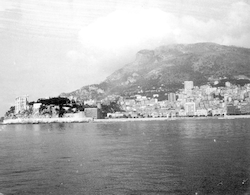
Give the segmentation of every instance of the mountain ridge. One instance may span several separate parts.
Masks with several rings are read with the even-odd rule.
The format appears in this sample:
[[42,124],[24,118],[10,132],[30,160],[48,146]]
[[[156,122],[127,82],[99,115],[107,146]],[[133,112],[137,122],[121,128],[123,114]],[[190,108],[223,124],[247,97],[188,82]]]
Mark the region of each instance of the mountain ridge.
[[161,89],[162,92],[174,91],[183,86],[182,83],[186,80],[193,80],[196,85],[201,85],[208,82],[213,78],[227,77],[230,78],[236,78],[241,75],[246,78],[250,78],[250,49],[240,47],[220,45],[215,43],[196,43],[194,44],[180,44],[164,45],[151,50],[146,49],[138,51],[134,61],[115,71],[105,80],[99,84],[88,85],[69,93],[63,93],[59,96],[73,96],[84,100],[91,99],[101,99],[109,95],[115,94],[118,95],[130,95],[135,94],[139,91],[150,91],[150,89]]

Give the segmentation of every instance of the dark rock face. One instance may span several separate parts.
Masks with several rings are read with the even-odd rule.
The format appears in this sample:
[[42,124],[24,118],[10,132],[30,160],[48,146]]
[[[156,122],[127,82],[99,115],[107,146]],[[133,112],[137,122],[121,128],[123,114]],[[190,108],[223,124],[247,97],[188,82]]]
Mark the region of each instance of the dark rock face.
[[[142,50],[137,53],[135,61],[114,72],[103,82],[97,85],[87,86],[68,94],[62,94],[65,96],[71,96],[82,97],[83,99],[92,98],[96,99],[104,97],[111,94],[116,94],[120,95],[133,94],[139,91],[148,91],[151,89],[159,89],[167,91],[173,91],[184,86],[181,84],[186,80],[193,80],[195,85],[200,85],[209,81],[209,78],[216,78],[225,77],[232,78],[242,76],[246,78],[250,78],[250,49],[242,48],[231,46],[227,46],[211,43],[199,43],[195,44],[180,44],[164,46],[159,47],[154,50]],[[91,90],[88,89],[92,86]]]

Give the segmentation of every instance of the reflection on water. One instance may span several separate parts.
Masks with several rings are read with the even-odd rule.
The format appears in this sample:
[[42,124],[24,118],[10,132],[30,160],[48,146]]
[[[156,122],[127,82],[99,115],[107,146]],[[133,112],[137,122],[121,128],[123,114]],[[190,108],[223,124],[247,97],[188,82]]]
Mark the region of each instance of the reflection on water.
[[55,124],[15,125],[1,126],[0,137],[0,192],[7,194],[245,194],[250,193],[249,185],[250,173],[250,133],[248,127],[250,123],[247,119],[238,119],[236,120],[187,120],[113,123]]

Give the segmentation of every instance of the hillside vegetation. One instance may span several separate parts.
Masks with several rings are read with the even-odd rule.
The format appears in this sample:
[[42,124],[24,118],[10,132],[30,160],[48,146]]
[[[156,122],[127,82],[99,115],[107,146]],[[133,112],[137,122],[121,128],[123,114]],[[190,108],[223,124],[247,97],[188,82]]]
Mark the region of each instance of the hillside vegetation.
[[99,84],[85,86],[77,90],[70,93],[63,93],[62,96],[71,96],[78,97],[82,99],[100,99],[112,94],[121,95],[130,95],[138,93],[163,92],[175,91],[178,89],[183,87],[183,82],[186,80],[192,80],[197,86],[216,80],[228,78],[229,79],[239,80],[242,78],[249,82],[250,74],[250,49],[242,48],[231,46],[225,46],[213,43],[198,43],[196,44],[179,44],[163,46],[159,47],[154,50],[141,50],[136,55],[135,61],[126,65],[109,76],[106,80]]

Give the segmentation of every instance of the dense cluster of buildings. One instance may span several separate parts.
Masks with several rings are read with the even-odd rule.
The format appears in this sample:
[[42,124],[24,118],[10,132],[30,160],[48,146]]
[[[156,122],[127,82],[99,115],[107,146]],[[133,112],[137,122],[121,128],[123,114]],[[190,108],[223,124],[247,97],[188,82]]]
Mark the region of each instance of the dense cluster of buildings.
[[[194,86],[193,81],[184,81],[184,88],[175,93],[168,93],[166,100],[158,101],[159,94],[155,93],[152,97],[149,97],[138,94],[126,98],[119,96],[110,96],[109,101],[114,102],[114,100],[121,110],[119,112],[115,111],[103,115],[101,103],[97,104],[95,100],[88,100],[83,103],[86,104],[93,106],[80,111],[69,106],[64,107],[65,112],[64,117],[72,117],[81,112],[81,116],[95,118],[101,118],[105,117],[110,118],[116,118],[129,117],[133,118],[144,117],[178,117],[201,116],[216,116],[235,115],[250,114],[250,83],[242,86],[233,85],[227,81],[223,87],[214,87],[210,85]],[[31,109],[32,116],[39,116],[54,117],[58,115],[60,108],[54,105],[45,106],[41,112],[42,103],[36,103],[32,104],[32,110],[27,100],[27,96],[17,97],[15,101],[15,115]],[[107,99],[101,100],[102,105],[107,104]],[[67,112],[70,108],[71,110]]]
[[175,93],[169,93],[167,100],[158,101],[156,93],[153,98],[149,98],[145,96],[137,95],[130,99],[120,98],[119,103],[125,112],[123,113],[109,113],[107,117],[121,117],[125,115],[127,117],[175,117],[198,116],[218,116],[229,115],[250,114],[250,85],[248,84],[244,86],[237,86],[230,83],[226,82],[224,87],[213,87],[210,85],[203,85],[199,87],[193,85],[193,81],[184,81],[184,88]]

